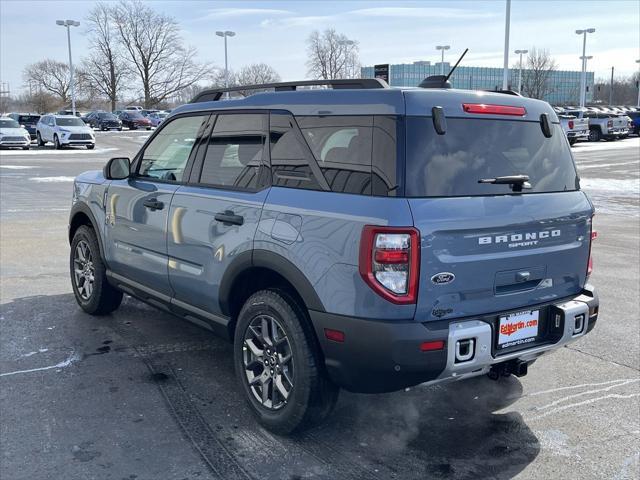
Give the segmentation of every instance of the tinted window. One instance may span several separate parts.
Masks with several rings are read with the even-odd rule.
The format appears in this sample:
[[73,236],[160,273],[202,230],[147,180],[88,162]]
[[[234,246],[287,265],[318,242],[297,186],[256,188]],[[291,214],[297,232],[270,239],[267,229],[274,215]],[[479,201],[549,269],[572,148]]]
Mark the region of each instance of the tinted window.
[[272,181],[273,186],[318,190],[323,190],[311,167],[307,153],[307,148],[296,129],[296,125],[292,116],[288,114],[272,114],[270,118],[270,146]]
[[83,120],[79,118],[75,117],[71,118],[58,117],[56,120],[57,125],[60,126],[85,126],[85,124]]
[[199,132],[204,116],[190,116],[176,119],[166,124],[146,147],[143,154],[138,171],[138,175],[167,181],[180,181]]
[[524,189],[522,193],[553,192],[577,189],[577,177],[570,151],[562,130],[558,124],[553,124],[553,134],[551,138],[544,137],[539,122],[485,120],[481,119],[447,119],[447,130],[445,135],[436,135],[431,117],[407,117],[407,152],[406,191],[408,196],[458,196],[508,194],[513,192],[509,185],[489,184],[479,184],[477,180],[502,176],[524,174],[529,176],[532,189]]
[[0,128],[20,128],[20,124],[14,120],[9,118],[0,118]]
[[395,117],[385,116],[374,116],[372,163],[372,194],[382,196],[395,196],[397,185],[397,145],[396,138],[397,121]]
[[371,166],[373,126],[373,116],[339,116],[313,117],[296,117],[300,129],[332,191],[342,193],[371,194]]
[[37,123],[40,117],[36,115],[22,115],[18,117],[18,122],[24,124],[33,124]]
[[207,148],[200,177],[200,183],[224,187],[255,189],[259,184],[258,179],[263,161],[264,146],[266,139],[266,115],[258,114],[221,114],[217,117]]

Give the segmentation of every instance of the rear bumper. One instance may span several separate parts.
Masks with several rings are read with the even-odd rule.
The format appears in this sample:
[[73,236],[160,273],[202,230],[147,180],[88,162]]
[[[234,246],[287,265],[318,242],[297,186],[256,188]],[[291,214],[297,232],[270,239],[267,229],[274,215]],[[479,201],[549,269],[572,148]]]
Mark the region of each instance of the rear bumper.
[[[559,325],[558,334],[554,340],[498,355],[493,351],[494,325],[482,318],[458,320],[454,319],[421,323],[417,322],[377,321],[353,318],[321,312],[310,311],[311,318],[324,355],[327,372],[332,380],[341,387],[354,392],[375,393],[388,392],[423,383],[437,383],[468,378],[488,373],[492,367],[509,362],[531,362],[540,356],[577,340],[592,330],[597,320],[599,301],[593,287],[587,285],[580,295],[552,304],[553,320]],[[473,339],[475,343],[474,355],[466,361],[456,361],[456,346],[459,341]],[[344,331],[344,342],[340,343],[326,339],[325,328]],[[422,342],[444,341],[444,349],[424,352],[419,349]],[[582,328],[576,331],[576,317],[583,316]]]
[[588,130],[582,130],[578,131],[568,131],[566,136],[570,139],[587,139],[589,134]]

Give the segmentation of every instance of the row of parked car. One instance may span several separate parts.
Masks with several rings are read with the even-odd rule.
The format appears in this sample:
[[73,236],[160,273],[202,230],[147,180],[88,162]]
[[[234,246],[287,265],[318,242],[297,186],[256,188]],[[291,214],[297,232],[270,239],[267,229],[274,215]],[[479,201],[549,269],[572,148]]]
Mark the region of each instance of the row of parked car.
[[10,113],[0,118],[0,147],[17,147],[28,150],[35,139],[40,147],[51,142],[57,149],[72,145],[83,146],[92,150],[95,146],[95,138],[94,129],[105,130],[121,130],[125,127],[131,129],[145,128],[148,130],[159,125],[169,115],[170,111],[146,110],[141,107],[133,106],[112,113],[98,110],[83,114],[76,112],[75,116],[71,110],[62,110],[55,114]]
[[632,134],[639,135],[640,129],[640,108],[633,106],[604,106],[604,105],[580,107],[569,105],[554,107],[571,146],[580,140],[597,142],[603,139],[608,140],[615,140],[626,137]]

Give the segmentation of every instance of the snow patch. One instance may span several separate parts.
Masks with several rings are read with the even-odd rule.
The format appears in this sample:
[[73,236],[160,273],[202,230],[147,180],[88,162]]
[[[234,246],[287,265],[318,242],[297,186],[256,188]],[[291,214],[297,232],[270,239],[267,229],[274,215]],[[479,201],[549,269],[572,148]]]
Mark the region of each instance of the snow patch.
[[0,168],[10,169],[11,170],[15,170],[30,169],[37,168],[34,166],[30,166],[10,165],[0,165]]
[[30,180],[42,183],[46,183],[67,182],[73,182],[75,177],[67,176],[58,176],[54,177],[32,177],[28,180]]

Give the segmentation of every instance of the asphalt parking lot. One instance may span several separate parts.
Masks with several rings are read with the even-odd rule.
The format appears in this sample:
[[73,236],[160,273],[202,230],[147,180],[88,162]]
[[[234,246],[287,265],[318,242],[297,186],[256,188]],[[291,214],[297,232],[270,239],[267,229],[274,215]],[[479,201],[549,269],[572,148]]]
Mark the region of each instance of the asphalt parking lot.
[[596,227],[600,235],[594,246],[595,269],[592,280],[599,290],[602,311],[596,329],[582,340],[537,361],[526,377],[493,381],[485,378],[382,395],[356,395],[342,392],[334,416],[322,427],[292,438],[277,437],[256,426],[232,374],[231,346],[207,332],[128,297],[114,314],[96,319],[83,313],[75,303],[68,277],[67,224],[73,176],[83,171],[101,168],[110,156],[133,156],[151,132],[97,132],[96,150],[55,150],[51,148],[0,152],[0,438],[0,478],[5,479],[330,479],[520,478],[525,479],[636,479],[640,471],[640,259],[640,139],[636,137],[614,142],[578,143],[573,149],[584,187],[597,205]]

